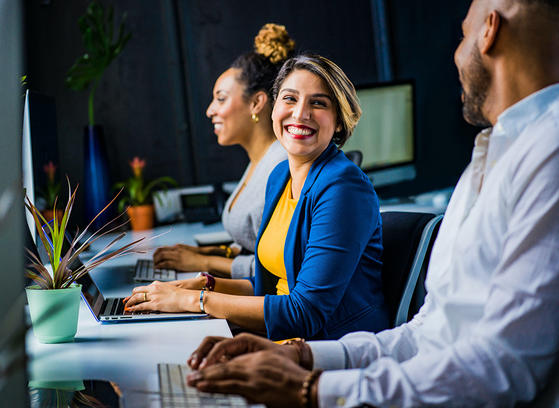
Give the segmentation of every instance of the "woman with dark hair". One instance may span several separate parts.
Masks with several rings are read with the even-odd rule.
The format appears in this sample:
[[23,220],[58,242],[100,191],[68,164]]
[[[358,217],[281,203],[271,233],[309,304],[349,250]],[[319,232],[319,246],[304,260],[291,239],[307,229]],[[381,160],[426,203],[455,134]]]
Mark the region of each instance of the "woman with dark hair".
[[340,68],[328,59],[314,55],[302,55],[286,61],[280,71],[273,87],[275,100],[272,116],[274,133],[287,152],[288,158],[274,169],[268,180],[263,217],[255,248],[255,278],[251,280],[231,280],[202,277],[186,281],[192,291],[158,283],[149,286],[136,288],[127,305],[130,310],[193,311],[201,310],[215,317],[225,318],[242,327],[266,333],[273,340],[300,337],[311,339],[336,339],[347,333],[362,330],[377,332],[389,326],[381,288],[381,222],[378,200],[368,177],[338,149],[350,136],[361,115],[361,111],[354,87]]
[[272,97],[272,87],[280,66],[292,52],[294,45],[284,26],[273,24],[265,24],[255,38],[254,51],[239,56],[233,63],[216,81],[213,92],[213,99],[207,110],[207,115],[212,121],[218,143],[223,146],[238,144],[247,152],[250,162],[237,186],[224,206],[222,220],[224,227],[233,238],[234,244],[230,246],[195,247],[182,244],[158,248],[154,254],[155,267],[187,271],[206,271],[219,276],[237,278],[250,277],[254,275],[254,255],[240,253],[242,249],[251,254],[254,250],[255,242],[263,211],[266,182],[270,173],[277,164],[286,158],[285,152],[274,136],[271,123]]

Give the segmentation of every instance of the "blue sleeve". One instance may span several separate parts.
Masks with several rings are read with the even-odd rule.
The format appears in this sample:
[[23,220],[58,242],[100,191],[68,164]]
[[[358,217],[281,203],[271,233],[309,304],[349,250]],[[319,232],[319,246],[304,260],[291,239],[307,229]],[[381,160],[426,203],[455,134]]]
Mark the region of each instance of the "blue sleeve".
[[254,290],[255,282],[255,278],[253,277],[244,277],[246,278],[241,278],[244,279],[248,280],[251,284]]
[[[323,187],[318,186],[310,204],[310,213],[311,221],[308,240],[300,269],[295,286],[288,296],[267,295],[264,304],[264,311],[268,337],[274,339],[297,337],[311,338],[323,328],[328,318],[338,307],[356,270],[364,251],[379,223],[379,212],[378,201],[370,182],[354,172],[346,172],[333,179],[329,179]],[[377,245],[381,246],[380,237]]]

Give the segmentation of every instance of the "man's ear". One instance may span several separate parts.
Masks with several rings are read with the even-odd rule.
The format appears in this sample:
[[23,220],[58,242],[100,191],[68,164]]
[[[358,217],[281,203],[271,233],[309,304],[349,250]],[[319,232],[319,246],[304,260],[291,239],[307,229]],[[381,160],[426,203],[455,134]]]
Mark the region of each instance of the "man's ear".
[[501,24],[501,15],[494,9],[487,17],[484,24],[483,34],[480,40],[479,48],[481,54],[485,54],[489,53],[494,46],[496,42],[499,32]]
[[257,92],[251,96],[250,101],[250,112],[255,114],[259,114],[268,102],[268,95],[263,91],[259,91]]

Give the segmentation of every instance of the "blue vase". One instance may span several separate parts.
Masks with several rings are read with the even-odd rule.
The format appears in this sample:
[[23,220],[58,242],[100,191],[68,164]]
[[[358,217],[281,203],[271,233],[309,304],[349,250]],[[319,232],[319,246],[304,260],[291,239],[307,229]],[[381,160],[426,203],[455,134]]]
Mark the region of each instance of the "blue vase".
[[[111,187],[109,177],[106,151],[103,136],[103,128],[97,124],[93,126],[86,126],[84,129],[84,194],[86,223],[88,223],[109,203],[109,195]],[[111,219],[111,211],[108,209],[92,224],[93,230],[97,230]]]

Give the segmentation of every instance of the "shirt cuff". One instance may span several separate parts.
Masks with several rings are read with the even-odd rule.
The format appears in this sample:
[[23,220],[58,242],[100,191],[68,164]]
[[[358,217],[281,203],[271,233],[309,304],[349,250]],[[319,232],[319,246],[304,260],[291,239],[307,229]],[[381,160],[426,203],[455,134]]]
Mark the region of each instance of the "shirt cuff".
[[352,369],[350,370],[323,372],[318,381],[318,402],[319,408],[332,407],[353,407],[362,405],[359,399],[359,393],[354,391],[358,388],[363,374],[361,369]]
[[338,341],[310,341],[306,343],[311,347],[313,358],[313,368],[316,369],[333,370],[346,368],[346,352],[343,344]]
[[254,255],[237,255],[233,260],[231,267],[231,277],[234,279],[240,279],[254,276],[253,271]]

